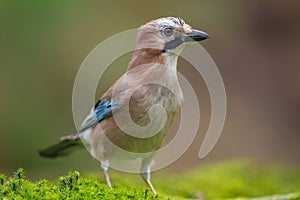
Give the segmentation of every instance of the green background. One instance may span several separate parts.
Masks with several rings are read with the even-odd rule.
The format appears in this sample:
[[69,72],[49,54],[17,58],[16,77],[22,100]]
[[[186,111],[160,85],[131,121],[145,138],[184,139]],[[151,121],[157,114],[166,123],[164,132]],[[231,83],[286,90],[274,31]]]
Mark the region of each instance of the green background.
[[[1,0],[0,5],[0,168],[1,173],[10,174],[19,167],[25,168],[28,177],[35,179],[43,177],[55,177],[61,174],[65,174],[70,170],[99,170],[99,164],[84,151],[62,159],[50,160],[38,157],[37,150],[55,142],[63,135],[71,133],[75,130],[72,114],[72,89],[76,74],[82,61],[95,46],[112,35],[129,29],[136,28],[150,20],[166,16],[179,16],[196,29],[205,30],[212,38],[202,43],[216,63],[224,79],[228,100],[228,112],[226,123],[221,138],[209,156],[202,160],[198,159],[197,154],[208,124],[210,115],[210,105],[206,87],[200,76],[196,76],[193,70],[183,61],[179,60],[179,71],[186,75],[199,93],[202,120],[198,136],[185,155],[167,169],[173,171],[184,170],[213,161],[241,157],[288,164],[299,164],[300,147],[299,143],[300,135],[300,96],[299,89],[300,81],[299,54],[300,50],[299,1],[233,1],[115,1],[44,1],[5,1]],[[105,78],[101,79],[98,92],[99,96],[119,76],[123,73],[130,58],[128,54],[116,62]]]

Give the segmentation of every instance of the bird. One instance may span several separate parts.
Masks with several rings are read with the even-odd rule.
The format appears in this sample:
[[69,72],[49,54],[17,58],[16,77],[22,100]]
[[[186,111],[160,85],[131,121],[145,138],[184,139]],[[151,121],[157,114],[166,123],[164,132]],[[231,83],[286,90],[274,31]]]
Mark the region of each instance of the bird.
[[[110,160],[118,156],[116,151],[109,146],[112,143],[122,150],[130,152],[139,153],[154,152],[160,148],[165,137],[174,121],[175,117],[180,111],[184,99],[177,75],[177,61],[180,53],[186,44],[201,41],[210,37],[206,32],[194,29],[189,25],[180,17],[163,17],[146,23],[139,28],[136,37],[136,46],[126,72],[100,97],[98,101],[83,121],[76,133],[62,137],[57,143],[41,150],[39,150],[39,154],[44,157],[53,158],[68,155],[75,150],[83,148],[85,145],[89,150],[91,155],[99,160],[108,186],[112,187],[108,172]],[[150,174],[153,157],[155,153],[150,153],[141,160],[140,175],[155,196],[156,192],[150,180]],[[144,129],[136,135],[129,134],[132,120],[139,127],[144,127],[152,123],[157,128],[149,129]],[[125,111],[130,113],[121,119],[121,122],[117,123],[116,116]],[[155,105],[159,105],[165,112],[159,112],[159,109],[151,113],[151,109]],[[128,125],[126,131],[119,125],[124,126]],[[158,125],[161,121],[165,122],[161,125],[163,126]],[[162,114],[166,117],[162,120]]]

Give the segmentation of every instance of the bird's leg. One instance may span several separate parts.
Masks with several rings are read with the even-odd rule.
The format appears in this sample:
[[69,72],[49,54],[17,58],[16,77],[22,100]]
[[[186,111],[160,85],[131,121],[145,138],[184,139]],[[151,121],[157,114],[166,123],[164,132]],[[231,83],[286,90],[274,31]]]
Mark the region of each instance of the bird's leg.
[[107,185],[111,188],[112,188],[111,181],[110,183],[110,178],[108,173],[108,169],[104,169],[104,173]]
[[150,158],[146,158],[142,160],[141,170],[140,171],[140,175],[141,175],[143,179],[151,190],[156,197],[156,192],[150,180],[150,172],[151,172],[150,168],[152,160],[151,161],[152,157]]
[[112,188],[111,181],[110,183],[110,178],[108,173],[109,165],[109,161],[107,160],[103,161],[101,161],[101,167],[103,170],[105,177],[107,185],[111,188]]

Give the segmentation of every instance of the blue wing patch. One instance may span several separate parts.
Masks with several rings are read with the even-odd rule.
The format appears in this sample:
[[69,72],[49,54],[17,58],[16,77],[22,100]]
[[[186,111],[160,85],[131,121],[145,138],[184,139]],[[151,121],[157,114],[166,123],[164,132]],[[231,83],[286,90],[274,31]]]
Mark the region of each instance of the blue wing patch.
[[112,114],[112,111],[116,109],[120,104],[121,103],[117,101],[110,99],[112,100],[99,100],[95,106],[94,108],[95,118],[96,118],[98,122],[100,122],[104,119]]
[[113,100],[101,100],[97,102],[95,106],[91,111],[89,115],[87,115],[87,116],[82,123],[79,129],[79,132],[82,132],[87,129],[94,127],[100,122],[112,114],[113,110],[114,110],[121,104],[119,101]]

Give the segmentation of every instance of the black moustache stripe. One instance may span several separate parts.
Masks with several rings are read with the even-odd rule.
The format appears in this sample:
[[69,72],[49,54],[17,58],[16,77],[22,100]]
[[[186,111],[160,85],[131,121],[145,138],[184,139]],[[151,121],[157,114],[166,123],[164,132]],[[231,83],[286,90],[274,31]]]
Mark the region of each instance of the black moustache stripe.
[[164,47],[164,51],[165,51],[169,50],[174,49],[183,43],[184,42],[180,39],[182,38],[178,38],[178,37],[173,40],[166,43]]

